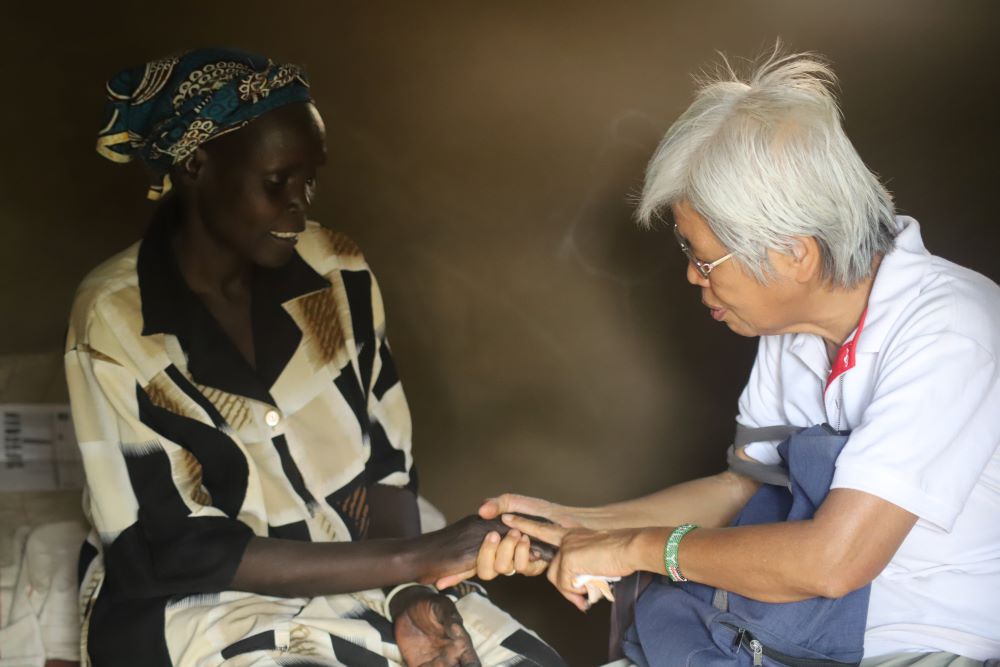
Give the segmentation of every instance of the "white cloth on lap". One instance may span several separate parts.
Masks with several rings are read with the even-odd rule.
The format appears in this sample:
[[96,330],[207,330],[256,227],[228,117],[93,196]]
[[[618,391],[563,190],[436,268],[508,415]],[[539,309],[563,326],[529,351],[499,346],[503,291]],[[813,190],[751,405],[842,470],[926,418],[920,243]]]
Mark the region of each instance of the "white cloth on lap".
[[80,521],[65,521],[35,526],[22,526],[15,532],[13,562],[4,571],[3,581],[10,584],[9,596],[4,602],[0,635],[0,667],[41,667],[47,659],[79,660],[79,620],[76,567],[80,547],[87,530]]

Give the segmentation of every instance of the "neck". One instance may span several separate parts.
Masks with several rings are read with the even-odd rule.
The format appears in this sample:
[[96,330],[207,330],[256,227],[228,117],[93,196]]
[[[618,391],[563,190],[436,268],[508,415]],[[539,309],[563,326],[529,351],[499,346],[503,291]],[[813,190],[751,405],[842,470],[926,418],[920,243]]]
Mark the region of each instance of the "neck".
[[253,267],[251,262],[241,257],[225,244],[208,232],[201,220],[195,216],[187,215],[181,224],[179,232],[173,239],[173,249],[181,272],[189,287],[197,294],[219,296],[229,299],[237,299],[249,293]]
[[853,288],[842,288],[824,284],[811,302],[823,310],[811,318],[811,332],[819,335],[824,339],[829,355],[834,356],[858,325],[862,316],[866,309],[880,260],[876,260],[871,275]]

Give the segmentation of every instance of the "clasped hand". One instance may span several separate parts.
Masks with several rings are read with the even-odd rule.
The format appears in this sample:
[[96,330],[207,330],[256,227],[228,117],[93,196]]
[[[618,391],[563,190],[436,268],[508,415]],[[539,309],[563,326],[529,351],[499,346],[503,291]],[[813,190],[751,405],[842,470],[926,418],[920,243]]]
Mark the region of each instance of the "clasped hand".
[[[486,500],[478,512],[483,519],[500,518],[508,530],[502,538],[499,531],[491,531],[483,542],[476,557],[475,567],[444,577],[436,582],[440,589],[474,576],[488,581],[501,574],[536,576],[546,571],[549,580],[567,600],[584,612],[589,608],[585,587],[574,585],[578,575],[627,576],[637,569],[631,558],[635,541],[639,533],[639,529],[597,530],[587,527],[586,513],[538,499],[509,494]],[[537,548],[538,541],[559,548],[547,563]],[[513,513],[542,517],[542,521],[531,520]]]

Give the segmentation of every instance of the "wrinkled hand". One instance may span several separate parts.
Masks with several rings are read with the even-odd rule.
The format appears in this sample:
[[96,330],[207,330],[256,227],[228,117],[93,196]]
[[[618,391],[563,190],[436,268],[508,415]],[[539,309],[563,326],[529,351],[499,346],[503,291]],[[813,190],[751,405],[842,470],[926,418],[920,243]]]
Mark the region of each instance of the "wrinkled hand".
[[[537,576],[545,571],[552,556],[551,550],[534,544],[518,530],[510,530],[501,524],[501,529],[490,533],[482,543],[473,566],[438,580],[437,588],[447,588],[474,576],[486,581],[493,579],[500,575],[511,576],[518,573],[527,576]],[[576,527],[585,525],[584,510],[556,504],[540,499],[514,494],[504,494],[484,500],[478,512],[483,519],[498,521],[502,514],[515,513],[537,517],[565,527]]]
[[457,576],[457,573],[475,572],[477,556],[482,545],[489,535],[506,535],[510,529],[498,519],[486,520],[474,515],[470,515],[440,530],[423,536],[425,552],[421,557],[427,564],[418,580],[422,583],[437,584],[438,589],[442,589],[468,578],[468,576]]
[[407,596],[398,609],[393,610],[395,638],[405,665],[409,667],[481,667],[480,661],[474,650],[470,636],[463,625],[461,616],[452,601],[444,595],[422,588],[403,590],[397,597]]
[[549,564],[547,577],[562,595],[583,612],[589,608],[586,596],[586,587],[573,585],[577,575],[627,576],[635,570],[632,548],[641,531],[637,529],[605,530],[593,530],[585,528],[567,528],[553,524],[536,522],[518,516],[504,514],[503,521],[509,527],[533,538],[558,546],[558,552]]
[[[490,531],[482,542],[473,567],[442,578],[437,581],[436,586],[442,589],[452,586],[474,576],[487,581],[495,578],[499,575],[511,576],[518,573],[528,576],[536,576],[544,572],[555,554],[556,548],[551,544],[537,540],[533,542],[519,531],[510,528],[495,518],[489,520],[498,524],[498,530]],[[540,516],[517,514],[517,516],[543,523],[550,523],[548,519]]]
[[531,497],[514,494],[503,494],[494,498],[485,499],[478,512],[483,519],[494,519],[499,517],[503,514],[516,513],[541,517],[566,528],[588,527],[587,516],[587,510],[580,508],[574,508]]

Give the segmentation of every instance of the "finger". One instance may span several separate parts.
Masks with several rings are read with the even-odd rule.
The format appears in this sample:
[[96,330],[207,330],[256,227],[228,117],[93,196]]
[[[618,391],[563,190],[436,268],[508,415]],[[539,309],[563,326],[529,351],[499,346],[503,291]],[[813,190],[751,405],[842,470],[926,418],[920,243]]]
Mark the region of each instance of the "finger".
[[498,517],[502,512],[500,498],[489,498],[484,500],[478,510],[478,513],[481,518],[489,520]]
[[485,500],[479,511],[480,516],[485,519],[492,519],[504,513],[517,512],[547,517],[546,513],[547,501],[521,495],[509,493]]
[[561,566],[561,554],[557,554],[555,558],[550,563],[546,575],[546,577],[552,585],[558,589],[558,576]]
[[586,611],[589,607],[586,597],[586,587],[574,587],[572,583],[574,576],[564,566],[564,561],[560,552],[550,564],[547,573],[547,577],[551,584],[565,597],[582,611]]
[[515,574],[517,570],[514,561],[516,548],[522,535],[518,530],[510,530],[500,543],[496,551],[496,555],[494,565],[494,570],[500,574],[509,576]]
[[581,611],[586,613],[589,609],[590,605],[586,596],[566,591],[559,591],[564,597]]
[[449,588],[475,576],[477,572],[476,569],[471,569],[455,574],[446,576],[438,580],[434,585],[439,590],[443,590]]
[[495,531],[491,531],[485,538],[477,555],[476,564],[476,572],[478,577],[486,582],[498,576],[494,566],[496,559],[497,550],[501,541],[499,534]]
[[532,538],[537,539],[558,547],[561,543],[563,537],[568,530],[556,524],[551,524],[541,523],[510,514],[502,514],[502,522],[511,528],[515,528],[528,535]]
[[531,566],[531,543],[529,537],[522,534],[516,545],[514,552],[514,567],[518,572],[525,573]]

